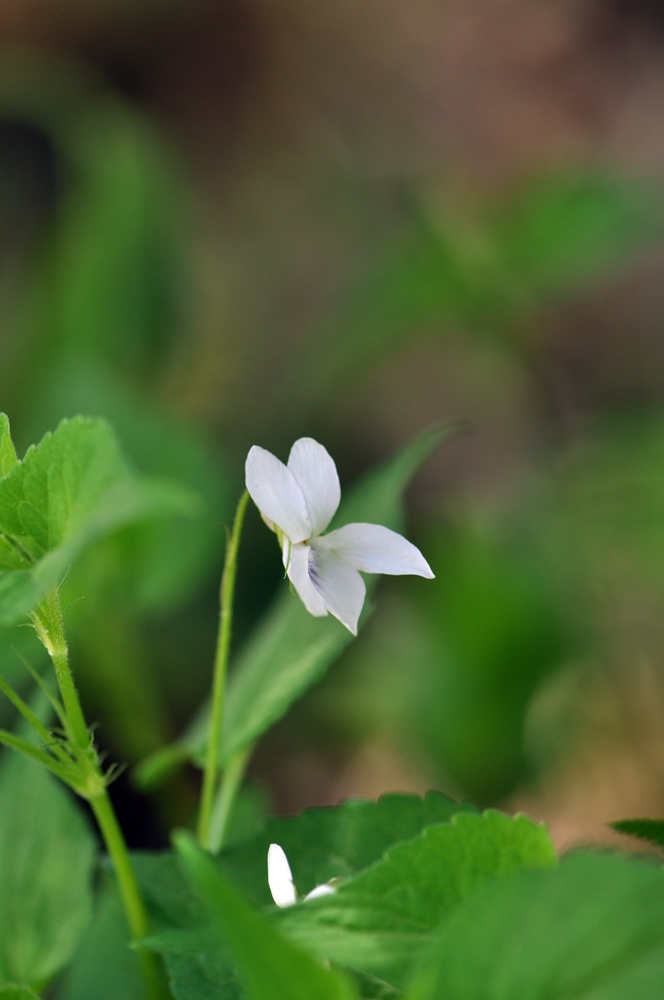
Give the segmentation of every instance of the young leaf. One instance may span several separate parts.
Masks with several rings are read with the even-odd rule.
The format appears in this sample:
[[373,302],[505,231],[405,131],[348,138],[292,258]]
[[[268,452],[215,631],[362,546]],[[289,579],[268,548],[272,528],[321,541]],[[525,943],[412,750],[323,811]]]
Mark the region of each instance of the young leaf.
[[339,887],[335,894],[278,912],[275,916],[278,926],[296,942],[324,958],[377,977],[401,988],[407,981],[414,957],[428,944],[433,933],[451,907],[474,892],[488,880],[506,877],[524,868],[549,867],[555,863],[555,850],[545,827],[533,823],[524,816],[511,817],[495,811],[488,811],[482,815],[460,812],[453,816],[451,822],[428,827],[418,837],[390,849],[382,860]]
[[295,817],[269,819],[260,834],[247,843],[223,852],[219,860],[234,882],[257,903],[272,906],[272,900],[266,879],[266,860],[270,843],[277,843],[285,850],[292,868],[297,889],[301,896],[333,878],[349,878],[378,861],[387,849],[402,841],[408,841],[420,834],[425,827],[446,822],[459,811],[476,811],[469,803],[458,803],[439,792],[431,791],[422,798],[415,795],[395,793],[384,795],[375,802],[361,799],[347,800],[339,806],[309,809]]
[[11,625],[35,607],[51,586],[59,583],[78,554],[91,543],[121,526],[146,517],[178,510],[184,514],[192,511],[192,495],[172,485],[138,478],[132,474],[122,458],[113,432],[105,421],[78,417],[62,422],[53,434],[47,434],[38,445],[30,448],[22,462],[17,462],[6,477],[0,480],[0,537],[6,544],[0,547],[0,623]]
[[12,467],[16,464],[17,458],[10,432],[9,420],[4,413],[0,413],[0,478],[4,477],[11,471]]
[[[219,763],[224,763],[259,737],[286,713],[291,704],[319,679],[352,639],[351,634],[334,617],[312,618],[298,599],[293,598],[284,588],[258,630],[241,651],[229,682]],[[417,469],[443,441],[458,430],[456,426],[429,430],[414,440],[394,458],[373,471],[344,499],[331,527],[355,521],[363,521],[382,524],[394,530],[401,530],[403,522],[402,493]],[[182,739],[200,763],[204,758],[209,710],[206,705]],[[369,597],[378,578],[370,575],[366,582]]]
[[175,842],[184,867],[196,890],[209,908],[222,939],[226,941],[246,983],[251,1000],[351,1000],[354,994],[349,982],[338,971],[325,968],[304,952],[280,937],[267,921],[251,908],[223,876],[217,865],[194,844],[188,835],[181,835]]
[[664,978],[664,874],[660,868],[642,860],[618,855],[583,852],[566,857],[555,870],[523,872],[511,880],[494,882],[461,904],[448,916],[412,989],[407,994],[407,1000],[511,1000],[571,1000],[660,1000]]
[[664,849],[664,820],[642,819],[632,819],[614,822],[610,825],[618,832],[644,840],[660,848]]
[[0,765],[0,982],[39,984],[49,979],[68,962],[90,918],[92,901],[91,881],[95,852],[94,838],[78,807],[65,789],[38,764],[17,754],[4,753]]

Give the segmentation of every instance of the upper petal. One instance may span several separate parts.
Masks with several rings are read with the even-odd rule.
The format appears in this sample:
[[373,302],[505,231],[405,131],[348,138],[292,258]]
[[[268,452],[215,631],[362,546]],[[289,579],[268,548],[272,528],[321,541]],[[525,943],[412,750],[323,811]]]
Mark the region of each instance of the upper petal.
[[312,438],[301,438],[293,444],[288,461],[288,468],[294,477],[304,496],[314,535],[320,534],[329,524],[339,505],[341,493],[340,484],[335,464],[326,449]]
[[324,548],[335,552],[354,568],[365,572],[395,575],[413,574],[428,578],[434,578],[433,572],[418,548],[401,535],[383,526],[365,523],[351,523],[316,540],[317,548]]
[[294,905],[298,901],[289,863],[286,855],[280,845],[273,843],[269,847],[267,860],[268,882],[271,894],[276,905],[282,908]]
[[293,475],[283,463],[268,451],[258,446],[253,446],[250,450],[245,464],[246,486],[249,493],[261,513],[277,525],[292,542],[300,542],[310,537],[312,533],[312,526],[308,514],[304,496]]
[[327,608],[324,600],[311,581],[309,573],[309,562],[311,551],[308,545],[300,543],[292,545],[288,549],[284,546],[284,563],[287,567],[288,576],[308,612],[316,617],[322,617],[327,615]]
[[358,571],[335,552],[318,545],[321,539],[312,539],[309,567],[309,577],[315,588],[323,598],[329,612],[339,619],[353,634],[357,635],[358,621],[363,605],[366,593],[366,587]]

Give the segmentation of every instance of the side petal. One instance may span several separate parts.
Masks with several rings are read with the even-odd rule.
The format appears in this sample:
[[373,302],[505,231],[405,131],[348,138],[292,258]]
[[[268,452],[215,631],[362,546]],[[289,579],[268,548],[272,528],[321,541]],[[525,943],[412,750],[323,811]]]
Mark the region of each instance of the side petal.
[[300,542],[310,537],[313,532],[304,496],[293,475],[283,463],[268,451],[255,445],[250,450],[245,465],[246,488],[262,515],[277,525],[292,542]]
[[285,544],[283,556],[289,578],[308,612],[315,617],[326,617],[328,613],[324,599],[316,589],[311,581],[309,573],[309,563],[311,551],[308,545],[299,543],[290,546],[290,552]]
[[323,599],[328,611],[342,622],[353,634],[357,635],[358,621],[366,594],[366,587],[358,571],[335,552],[318,546],[319,539],[314,539],[311,546],[312,556],[309,563],[309,578]]
[[280,845],[274,843],[269,846],[267,862],[268,883],[273,900],[278,907],[285,908],[293,905],[298,901],[291,871],[287,857]]
[[430,567],[418,548],[401,535],[383,526],[365,523],[351,523],[316,540],[317,546],[334,551],[344,560],[356,569],[364,572],[397,575],[413,574],[432,579],[434,575]]
[[288,461],[288,468],[294,477],[304,496],[314,535],[320,534],[329,524],[339,505],[341,493],[340,484],[335,463],[325,448],[312,438],[301,438],[293,444]]

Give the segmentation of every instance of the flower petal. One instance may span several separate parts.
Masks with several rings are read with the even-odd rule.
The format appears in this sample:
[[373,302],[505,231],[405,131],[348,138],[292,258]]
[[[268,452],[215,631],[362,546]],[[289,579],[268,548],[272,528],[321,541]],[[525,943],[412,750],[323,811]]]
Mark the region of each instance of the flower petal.
[[274,902],[278,907],[285,908],[293,905],[298,901],[289,864],[285,853],[280,845],[274,843],[269,846],[267,861],[268,883]]
[[313,532],[304,496],[293,475],[283,463],[268,451],[254,445],[250,450],[245,464],[246,487],[256,505],[262,514],[277,525],[292,542],[300,542],[310,537]]
[[335,894],[336,891],[334,887],[328,883],[325,883],[317,886],[304,897],[304,901],[307,901]]
[[329,612],[339,619],[353,634],[357,635],[358,620],[362,609],[366,593],[366,588],[361,576],[349,563],[345,561],[335,552],[318,546],[321,539],[312,539],[311,554],[309,562],[309,578],[323,599]]
[[351,523],[316,540],[317,547],[336,552],[339,556],[353,567],[364,572],[397,575],[413,574],[428,578],[434,578],[434,574],[418,548],[401,535],[383,526],[365,523]]
[[335,464],[326,449],[312,438],[301,438],[293,444],[288,461],[288,468],[293,475],[304,496],[314,535],[320,534],[329,524],[339,505],[341,493],[340,484]]
[[311,551],[308,545],[300,543],[290,546],[289,553],[285,544],[283,554],[288,576],[308,612],[316,617],[327,616],[328,612],[324,599],[314,586],[309,576],[309,563]]

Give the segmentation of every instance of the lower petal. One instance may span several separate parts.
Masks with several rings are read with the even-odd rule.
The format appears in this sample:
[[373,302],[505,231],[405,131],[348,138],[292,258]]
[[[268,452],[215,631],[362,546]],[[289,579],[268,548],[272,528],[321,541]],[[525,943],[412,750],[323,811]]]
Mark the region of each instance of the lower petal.
[[284,549],[284,562],[286,566],[288,576],[308,612],[316,617],[322,617],[328,614],[326,604],[323,598],[311,581],[309,573],[310,549],[305,543],[291,544],[286,539]]
[[309,575],[313,585],[323,599],[328,611],[342,622],[353,634],[357,635],[358,621],[366,594],[366,588],[360,573],[334,552],[312,547],[309,568]]

